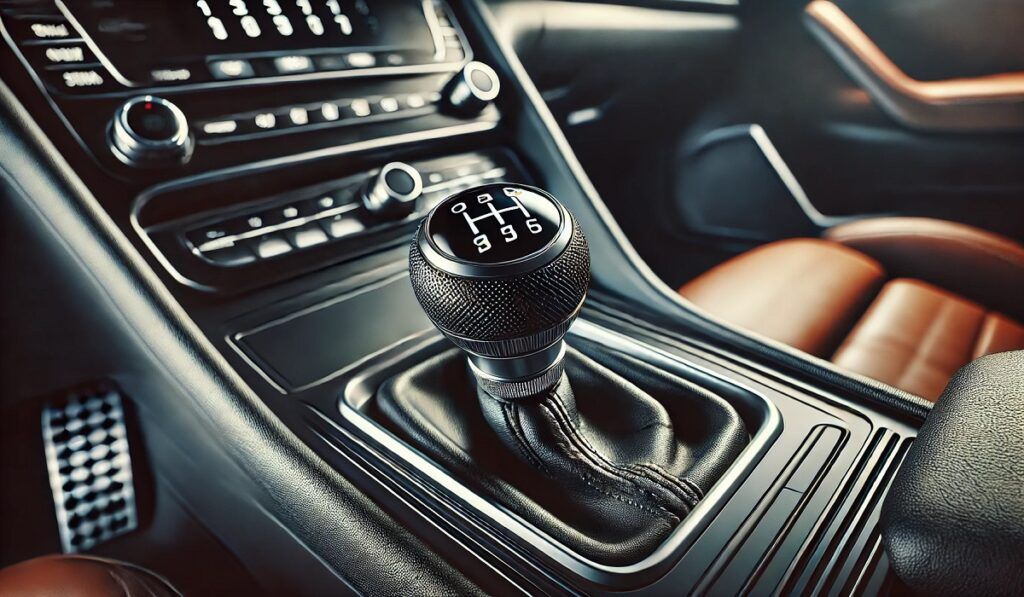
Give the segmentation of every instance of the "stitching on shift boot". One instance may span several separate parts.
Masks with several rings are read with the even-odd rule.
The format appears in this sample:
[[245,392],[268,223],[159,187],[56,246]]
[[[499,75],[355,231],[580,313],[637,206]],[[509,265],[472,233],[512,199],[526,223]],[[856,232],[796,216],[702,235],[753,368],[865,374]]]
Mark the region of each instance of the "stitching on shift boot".
[[[643,486],[638,480],[638,476],[634,475],[609,462],[596,452],[568,421],[549,405],[541,405],[548,413],[551,420],[564,439],[565,447],[570,456],[576,456],[575,460],[581,465],[603,473],[612,478],[620,490],[633,495],[634,499],[641,500],[650,504],[647,508],[638,505],[642,510],[657,511],[677,523],[682,519],[672,510],[664,504],[657,494]],[[607,485],[609,481],[594,477],[590,477],[598,484]]]
[[[579,456],[578,461],[608,475],[619,482],[622,491],[629,491],[644,501],[649,502],[651,506],[677,522],[681,520],[680,516],[665,505],[663,499],[645,487],[637,480],[638,476],[634,475],[606,460],[583,438],[571,424],[567,415],[564,411],[564,407],[556,393],[550,393],[539,406],[548,413],[554,428],[561,433],[570,452]],[[639,478],[660,485],[655,481],[641,477]]]
[[654,463],[643,462],[627,466],[627,468],[645,470],[645,476],[653,473],[677,489],[678,492],[683,494],[678,496],[684,501],[688,502],[691,509],[703,498],[703,492],[698,489],[695,492],[695,485],[687,479],[681,479],[673,475]]
[[[653,484],[658,488],[667,492],[686,506],[686,514],[699,500],[688,487],[680,485],[677,478],[664,472],[651,463],[644,463],[621,466],[611,462],[605,458],[571,425],[566,407],[557,393],[553,391],[553,399],[557,407],[559,407],[567,425],[579,439],[579,443],[587,449],[595,460],[603,465],[612,469],[611,474],[620,474],[665,507],[668,511],[675,512],[671,504],[665,504],[663,498],[646,488],[628,475],[630,473]],[[669,484],[667,485],[659,479],[662,475]],[[656,470],[648,470],[644,465]]]
[[509,402],[502,401],[501,406],[502,412],[505,420],[506,426],[510,431],[515,439],[520,450],[530,463],[547,474],[547,468],[543,461],[526,440],[519,416],[519,412],[516,405]]

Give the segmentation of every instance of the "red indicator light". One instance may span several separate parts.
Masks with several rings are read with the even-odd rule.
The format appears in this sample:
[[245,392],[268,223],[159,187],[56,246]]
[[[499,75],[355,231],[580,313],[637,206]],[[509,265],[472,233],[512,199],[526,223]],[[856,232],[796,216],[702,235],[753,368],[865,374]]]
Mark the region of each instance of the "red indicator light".
[[148,111],[151,110],[152,110],[153,106],[152,102],[146,102],[144,105],[144,109]]

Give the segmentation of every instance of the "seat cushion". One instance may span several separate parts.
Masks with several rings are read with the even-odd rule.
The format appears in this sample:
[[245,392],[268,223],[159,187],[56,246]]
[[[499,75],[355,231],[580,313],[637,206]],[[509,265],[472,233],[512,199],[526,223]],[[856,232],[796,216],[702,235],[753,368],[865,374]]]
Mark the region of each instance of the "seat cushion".
[[169,597],[181,595],[166,580],[152,572],[137,566],[104,558],[88,556],[64,556],[56,555],[37,558],[16,564],[0,570],[0,595],[26,597]]
[[887,283],[835,354],[832,360],[838,366],[870,377],[931,400],[937,399],[954,373],[973,359],[996,352],[1024,348],[1024,327],[1005,316],[988,311],[985,307],[925,282],[909,279],[897,279]]
[[767,244],[727,261],[682,287],[680,294],[707,312],[728,322],[823,358],[829,357],[873,298],[885,280],[885,272],[876,261],[858,252],[838,244],[816,239],[791,239]]
[[[793,239],[767,244],[721,264],[679,289],[680,294],[712,316],[836,363],[840,367],[889,384],[928,399],[936,400],[955,371],[973,359],[992,353],[1024,349],[1024,329],[1015,313],[1024,311],[1024,250],[1014,241],[961,225],[914,218],[887,218],[848,224],[831,230],[826,239]],[[979,296],[991,297],[992,303],[981,300]],[[940,285],[946,281],[955,289]],[[960,289],[971,292],[966,298]]]

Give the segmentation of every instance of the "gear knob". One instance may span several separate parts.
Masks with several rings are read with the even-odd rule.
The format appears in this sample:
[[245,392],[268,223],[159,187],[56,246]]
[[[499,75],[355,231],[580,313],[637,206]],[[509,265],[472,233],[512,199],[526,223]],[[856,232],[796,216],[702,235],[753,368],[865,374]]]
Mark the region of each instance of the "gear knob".
[[583,306],[590,279],[590,259],[585,236],[567,209],[546,192],[526,185],[496,183],[471,188],[448,197],[430,212],[415,235],[410,251],[410,276],[417,299],[432,322],[468,355],[472,371],[485,391],[500,398],[513,399],[537,394],[553,386],[561,378],[565,349],[563,337]]

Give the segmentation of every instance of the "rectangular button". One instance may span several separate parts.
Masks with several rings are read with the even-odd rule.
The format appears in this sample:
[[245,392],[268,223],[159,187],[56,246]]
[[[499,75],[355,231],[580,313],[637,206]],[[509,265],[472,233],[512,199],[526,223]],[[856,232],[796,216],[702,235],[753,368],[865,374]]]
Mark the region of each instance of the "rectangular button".
[[300,55],[291,55],[287,56],[282,56],[274,59],[274,65],[275,69],[278,73],[283,75],[312,72],[314,68],[313,62],[309,57]]
[[314,57],[316,69],[320,71],[333,71],[344,70],[348,68],[348,64],[343,55],[339,54],[323,55]]
[[190,82],[196,82],[198,78],[194,68],[183,66],[169,66],[167,67],[157,68],[150,70],[150,80],[155,83],[164,84],[182,84]]
[[251,122],[254,131],[265,131],[274,130],[286,126],[281,121],[277,114],[271,111],[256,114],[252,117]]
[[297,106],[286,109],[287,124],[290,126],[303,126],[309,124],[310,120],[310,111],[306,107],[300,106]]
[[15,41],[26,42],[46,41],[67,39],[79,36],[73,27],[63,18],[12,18],[5,20],[5,24]]
[[54,45],[46,44],[47,45],[28,46],[24,50],[29,62],[38,67],[66,66],[98,62],[96,57],[83,42],[69,42]]
[[233,119],[224,119],[220,120],[208,121],[199,123],[197,127],[201,136],[209,138],[229,136],[239,132],[239,122]]
[[41,74],[56,91],[67,93],[79,93],[98,92],[115,86],[116,84],[111,76],[101,67],[90,67],[88,68],[46,71]]
[[368,68],[376,66],[377,62],[376,58],[373,54],[366,52],[355,52],[347,55],[346,59],[349,65],[354,68]]
[[233,59],[228,60],[219,60],[210,62],[209,67],[211,74],[215,79],[233,79],[248,78],[254,76],[254,71],[252,65],[247,60]]
[[328,237],[320,227],[313,222],[304,226],[286,231],[286,234],[296,248],[300,249],[324,243],[328,241]]
[[309,114],[309,118],[312,123],[328,123],[340,121],[342,117],[340,106],[334,102],[324,102],[318,105],[313,105],[308,107]]
[[377,101],[375,107],[375,112],[384,113],[394,113],[398,111],[400,107],[398,100],[394,97],[387,96],[389,97],[384,97]]
[[407,59],[405,55],[399,52],[391,52],[383,56],[383,63],[389,66],[401,66],[406,64]]
[[333,238],[341,238],[363,231],[365,227],[362,222],[354,217],[343,214],[339,214],[320,221],[327,233]]
[[345,110],[351,115],[357,117],[362,117],[369,116],[372,112],[370,103],[365,99],[357,98],[349,101],[349,103]]
[[288,253],[293,250],[291,246],[282,236],[274,234],[262,237],[256,240],[255,245],[256,252],[260,258],[269,258]]
[[256,256],[251,249],[243,244],[232,244],[232,245],[203,252],[202,255],[206,258],[219,264],[225,266],[238,266],[256,261]]
[[410,109],[417,109],[425,107],[427,104],[427,99],[421,94],[413,93],[407,95],[404,99],[405,106]]

